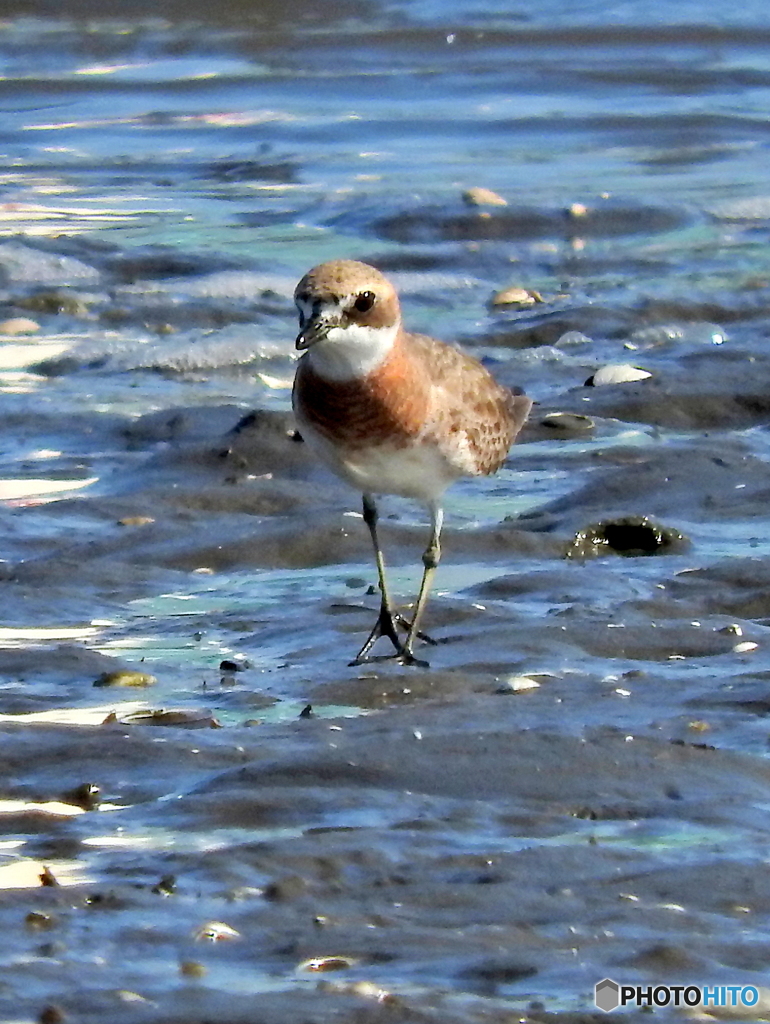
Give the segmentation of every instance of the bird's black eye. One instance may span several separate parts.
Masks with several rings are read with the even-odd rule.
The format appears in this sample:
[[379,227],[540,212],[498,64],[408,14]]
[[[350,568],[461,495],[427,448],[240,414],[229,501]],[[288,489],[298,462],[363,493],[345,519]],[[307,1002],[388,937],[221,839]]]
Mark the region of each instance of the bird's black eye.
[[375,296],[373,292],[369,291],[364,291],[357,296],[354,303],[354,308],[359,312],[363,313],[368,311],[373,307],[375,300]]

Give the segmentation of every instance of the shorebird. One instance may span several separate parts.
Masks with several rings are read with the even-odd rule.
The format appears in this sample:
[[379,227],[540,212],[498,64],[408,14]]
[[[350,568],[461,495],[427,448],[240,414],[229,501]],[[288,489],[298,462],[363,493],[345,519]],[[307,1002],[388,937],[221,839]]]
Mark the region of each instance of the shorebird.
[[[532,406],[528,397],[501,386],[478,360],[439,340],[404,331],[397,292],[387,278],[373,267],[357,261],[337,260],[315,266],[301,280],[294,291],[300,326],[295,348],[305,353],[298,362],[293,391],[293,406],[301,435],[328,467],[363,494],[363,516],[373,544],[381,598],[378,618],[352,665],[362,664],[380,636],[389,639],[401,664],[428,665],[414,656],[413,647],[417,638],[433,643],[419,628],[439,558],[443,493],[457,478],[492,474],[502,465]],[[429,543],[422,557],[423,573],[411,623],[394,612],[385,578],[385,566],[377,532],[378,513],[375,496],[386,493],[423,501],[429,511],[431,525]],[[407,632],[402,642],[397,628]]]

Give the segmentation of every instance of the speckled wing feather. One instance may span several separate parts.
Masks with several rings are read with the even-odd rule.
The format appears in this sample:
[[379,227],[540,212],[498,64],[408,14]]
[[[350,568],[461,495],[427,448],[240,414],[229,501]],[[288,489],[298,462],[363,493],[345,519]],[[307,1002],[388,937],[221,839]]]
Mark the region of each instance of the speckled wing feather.
[[446,458],[465,475],[487,475],[495,472],[503,463],[511,446],[526,420],[532,405],[531,400],[500,385],[476,359],[451,346],[424,335],[410,335],[416,354],[425,367],[425,373],[431,384],[431,396],[425,438],[439,446]]

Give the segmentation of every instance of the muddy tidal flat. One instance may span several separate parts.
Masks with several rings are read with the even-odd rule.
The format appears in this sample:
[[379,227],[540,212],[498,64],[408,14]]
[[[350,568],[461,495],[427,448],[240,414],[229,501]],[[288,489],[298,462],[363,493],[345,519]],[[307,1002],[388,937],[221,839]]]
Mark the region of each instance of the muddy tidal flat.
[[[770,190],[767,173],[770,13],[758,0],[728,11],[682,0],[596,5],[373,0],[199,3],[124,1],[114,14],[90,0],[6,0],[0,21],[0,1024],[327,1024],[582,1024],[609,1019],[594,1006],[594,984],[756,986],[755,1008],[655,1008],[654,1019],[770,1019]],[[537,403],[519,441],[497,477],[459,483],[447,494],[443,557],[424,626],[438,641],[424,670],[382,661],[349,667],[377,612],[376,578],[358,497],[311,458],[291,419],[296,282],[310,266],[330,258],[365,259],[396,283],[409,327],[460,344]],[[425,510],[394,498],[383,500],[381,530],[394,593],[405,608],[415,596],[428,529]]]

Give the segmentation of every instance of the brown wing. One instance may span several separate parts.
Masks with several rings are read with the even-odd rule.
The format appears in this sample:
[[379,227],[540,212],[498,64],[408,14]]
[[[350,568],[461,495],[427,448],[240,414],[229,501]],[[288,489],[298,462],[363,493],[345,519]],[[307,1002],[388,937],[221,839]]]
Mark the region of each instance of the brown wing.
[[524,395],[517,395],[497,382],[485,367],[474,358],[449,345],[423,335],[412,335],[431,384],[432,396],[426,432],[444,451],[445,456],[466,475],[487,475],[495,472],[503,463],[513,442],[527,418],[533,402]]

